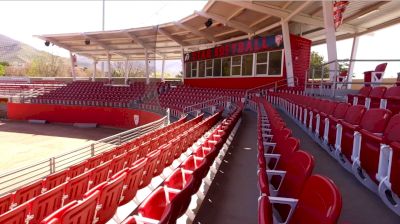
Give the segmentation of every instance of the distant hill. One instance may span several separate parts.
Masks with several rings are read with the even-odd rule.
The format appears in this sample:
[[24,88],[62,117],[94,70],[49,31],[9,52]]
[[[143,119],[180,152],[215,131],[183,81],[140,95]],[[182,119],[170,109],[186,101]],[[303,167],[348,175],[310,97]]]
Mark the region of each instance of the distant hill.
[[29,63],[32,59],[33,58],[39,56],[45,56],[50,55],[49,53],[42,51],[40,51],[28,45],[8,37],[4,35],[0,34],[0,61],[5,61],[10,63],[11,64],[24,64]]

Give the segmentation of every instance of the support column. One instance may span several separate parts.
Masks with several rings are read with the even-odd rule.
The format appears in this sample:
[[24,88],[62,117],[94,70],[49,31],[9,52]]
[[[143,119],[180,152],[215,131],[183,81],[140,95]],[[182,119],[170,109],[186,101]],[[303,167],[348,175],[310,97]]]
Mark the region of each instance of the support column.
[[76,62],[76,60],[75,62],[76,58],[72,53],[71,51],[70,53],[71,69],[71,74],[74,82],[76,79],[75,66]]
[[92,80],[94,83],[95,79],[97,72],[97,61],[95,60],[93,60],[93,67]]
[[185,73],[185,62],[184,57],[185,57],[184,53],[184,49],[185,48],[181,47],[181,55],[182,69],[182,78],[183,82],[186,74]]
[[145,72],[146,84],[149,84],[150,83],[149,76],[149,67],[148,63],[149,65],[148,56],[148,52],[146,48],[145,50]]
[[[351,53],[350,60],[352,60],[356,59],[357,52],[359,40],[359,38],[358,36],[354,36],[353,38],[352,47]],[[351,82],[352,80],[352,75],[354,70],[354,66],[355,62],[354,61],[350,61],[348,71],[348,81]],[[350,89],[352,84],[348,84],[347,88]]]
[[[323,9],[324,22],[325,28],[324,26],[326,37],[327,48],[328,56],[328,61],[336,61],[337,59],[337,53],[336,42],[335,29],[333,15],[333,5],[331,1],[322,1]],[[337,70],[337,63],[331,63],[329,66],[330,73],[329,74],[330,80],[333,81],[336,74],[338,74],[334,71]]]
[[126,58],[125,62],[124,75],[125,78],[124,81],[125,79],[124,83],[127,84],[128,80],[128,58]]
[[294,86],[294,79],[293,68],[292,57],[290,39],[290,35],[288,23],[287,21],[282,21],[282,30],[284,47],[285,57],[286,72],[287,78],[287,85],[290,86]]
[[110,81],[112,77],[111,66],[110,59],[111,61],[111,56],[108,52],[107,54],[107,66],[108,78]]
[[164,78],[165,64],[165,57],[163,57],[162,62],[162,66],[161,77],[161,81],[164,82]]

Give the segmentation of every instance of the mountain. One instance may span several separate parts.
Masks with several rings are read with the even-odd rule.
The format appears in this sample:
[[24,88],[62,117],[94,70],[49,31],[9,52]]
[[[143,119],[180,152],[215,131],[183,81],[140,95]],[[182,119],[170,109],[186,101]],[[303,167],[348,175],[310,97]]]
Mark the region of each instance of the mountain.
[[28,45],[8,37],[4,35],[0,34],[0,61],[5,61],[10,63],[11,64],[24,64],[28,63],[34,58],[38,56],[46,56],[50,55],[49,53],[42,51],[40,51]]

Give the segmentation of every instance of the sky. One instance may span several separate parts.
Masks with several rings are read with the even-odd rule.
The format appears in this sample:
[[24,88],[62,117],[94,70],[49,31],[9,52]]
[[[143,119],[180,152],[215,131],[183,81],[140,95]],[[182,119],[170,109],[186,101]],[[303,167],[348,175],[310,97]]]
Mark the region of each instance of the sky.
[[[48,34],[85,32],[102,30],[102,6],[103,2],[100,0],[82,1],[75,0],[71,1],[6,1],[0,0],[0,33],[30,45],[38,49],[47,51],[51,53],[67,57],[68,52],[55,46],[49,47],[45,47],[43,41],[33,37],[33,35]],[[105,30],[124,29],[158,24],[167,22],[176,21],[193,13],[194,10],[201,10],[208,1],[124,1],[106,0],[105,5]],[[400,25],[396,25],[361,37],[356,58],[363,59],[394,59],[399,58],[400,46],[400,42],[398,39],[400,35]],[[337,42],[338,54],[338,59],[345,59],[349,58],[352,44],[352,40],[345,40]],[[357,63],[355,66],[356,77],[360,77],[363,71],[374,69],[378,63]],[[385,77],[397,77],[397,72],[400,72],[400,63],[389,63]],[[325,56],[325,60],[328,60],[326,50],[326,45],[318,45],[311,49]],[[168,67],[168,61],[166,67]]]

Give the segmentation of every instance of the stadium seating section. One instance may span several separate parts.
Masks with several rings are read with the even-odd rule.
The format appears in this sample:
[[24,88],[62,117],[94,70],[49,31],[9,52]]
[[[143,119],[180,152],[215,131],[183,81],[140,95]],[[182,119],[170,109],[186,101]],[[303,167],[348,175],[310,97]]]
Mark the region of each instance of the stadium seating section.
[[333,182],[326,177],[318,175],[312,175],[314,164],[314,158],[308,153],[299,149],[299,140],[291,136],[291,131],[285,127],[285,123],[272,105],[263,98],[252,98],[259,104],[258,109],[258,182],[260,193],[258,212],[258,220],[260,224],[279,223],[336,223],[340,215],[342,204],[341,195]]
[[348,94],[347,103],[327,100],[301,94],[294,94],[290,91],[269,92],[267,98],[285,111],[304,129],[332,156],[347,170],[353,174],[366,187],[380,196],[386,205],[400,216],[400,187],[399,164],[400,158],[399,154],[400,138],[400,87],[396,86],[388,88],[384,87],[374,87],[366,86],[361,89],[358,94]]
[[240,117],[242,108],[237,107],[221,122],[222,112],[218,112],[204,119],[202,114],[188,121],[183,118],[167,126],[134,139],[105,152],[99,153],[85,161],[50,175],[45,178],[22,187],[14,192],[4,195],[0,199],[0,223],[105,223],[113,217],[119,206],[126,204],[134,199],[137,191],[150,185],[153,178],[162,175],[164,169],[168,167],[184,153],[206,133],[207,137],[200,146],[193,149],[193,154],[186,159],[166,180],[163,185],[154,190],[140,206],[137,215],[128,218],[124,223],[135,223],[135,220],[164,220],[159,223],[171,223],[184,214],[188,207],[192,196],[199,190],[201,184],[211,167]]

